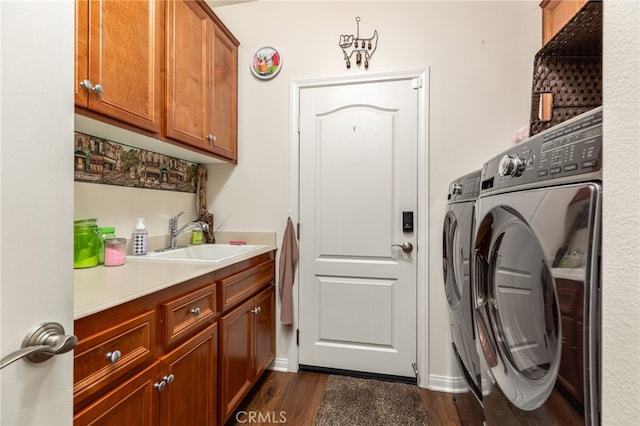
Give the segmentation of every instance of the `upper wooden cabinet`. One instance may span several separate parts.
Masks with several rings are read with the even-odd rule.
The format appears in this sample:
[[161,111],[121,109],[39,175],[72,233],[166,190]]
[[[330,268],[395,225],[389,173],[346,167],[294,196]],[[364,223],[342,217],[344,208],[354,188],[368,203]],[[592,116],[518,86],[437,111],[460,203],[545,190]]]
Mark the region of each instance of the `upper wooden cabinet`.
[[[150,0],[128,1],[104,0],[76,0],[76,75],[75,102],[78,113],[207,155],[237,163],[237,57],[238,41],[202,0]],[[158,152],[164,152],[159,145]]]
[[221,25],[213,20],[213,16],[198,2],[190,0],[177,0],[167,3],[166,24],[166,86],[165,109],[166,119],[164,133],[166,137],[218,155],[235,162],[237,157],[237,41],[228,36]]
[[543,45],[547,43],[584,5],[589,0],[545,0],[540,3],[540,7],[542,8],[542,39]]
[[165,136],[207,150],[210,146],[207,137],[213,124],[210,115],[213,103],[212,82],[209,73],[209,64],[213,63],[212,47],[213,43],[213,24],[203,9],[194,1],[177,0],[167,4],[166,29],[166,94],[165,103],[166,117]]
[[77,106],[127,124],[152,132],[159,132],[161,112],[161,75],[164,11],[164,2],[155,0],[135,1],[79,0],[76,3],[76,47],[75,102]]
[[238,72],[237,68],[238,56],[238,43],[218,27],[214,34],[214,41],[213,92],[214,96],[213,113],[213,131],[214,139],[212,148],[215,153],[235,161],[237,160],[237,82]]

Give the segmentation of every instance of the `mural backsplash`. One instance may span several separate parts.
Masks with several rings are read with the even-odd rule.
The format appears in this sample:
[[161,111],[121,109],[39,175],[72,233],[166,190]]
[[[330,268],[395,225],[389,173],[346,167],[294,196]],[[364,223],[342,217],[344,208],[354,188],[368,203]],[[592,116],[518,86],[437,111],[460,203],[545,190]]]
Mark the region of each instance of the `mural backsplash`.
[[196,172],[198,164],[150,151],[140,149],[75,131],[74,139],[75,161],[74,160],[75,181],[144,188],[196,193]]

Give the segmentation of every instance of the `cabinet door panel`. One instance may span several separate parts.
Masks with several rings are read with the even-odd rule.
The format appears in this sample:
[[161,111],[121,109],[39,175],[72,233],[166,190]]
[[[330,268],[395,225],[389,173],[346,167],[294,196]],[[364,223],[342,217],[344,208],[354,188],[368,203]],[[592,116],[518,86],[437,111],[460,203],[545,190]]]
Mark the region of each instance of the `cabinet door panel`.
[[88,106],[88,91],[80,86],[80,82],[88,77],[88,51],[89,29],[89,0],[77,0],[75,3],[75,65],[74,91],[75,104],[85,108]]
[[162,358],[162,377],[173,375],[173,381],[166,387],[161,396],[161,425],[214,425],[217,420],[217,393],[218,327],[215,323]]
[[211,73],[214,80],[214,93],[213,132],[215,139],[212,147],[212,151],[231,160],[237,160],[237,48],[231,40],[220,30],[215,30],[213,69]]
[[158,421],[159,392],[155,390],[154,385],[160,374],[159,362],[156,362],[104,396],[83,410],[74,417],[74,426],[94,425],[115,426],[147,426],[156,425]]
[[138,1],[123,1],[91,0],[89,4],[89,63],[88,78],[93,84],[102,86],[103,94],[89,93],[88,108],[94,111],[146,130],[157,132],[160,127],[160,75],[163,11],[164,2],[152,0]]
[[208,66],[212,58],[211,48],[212,25],[206,13],[196,2],[179,0],[168,4],[166,24],[166,67],[167,71],[166,84],[166,127],[165,132],[167,137],[207,150],[210,146],[206,139],[207,129],[211,124],[210,112],[212,104]]
[[274,286],[270,287],[255,297],[255,306],[258,311],[255,315],[254,350],[254,375],[256,380],[268,366],[275,357],[275,295]]
[[229,417],[251,387],[253,375],[252,354],[252,343],[251,343],[253,315],[250,311],[253,307],[253,298],[222,317],[220,322],[221,326],[221,409],[224,421]]

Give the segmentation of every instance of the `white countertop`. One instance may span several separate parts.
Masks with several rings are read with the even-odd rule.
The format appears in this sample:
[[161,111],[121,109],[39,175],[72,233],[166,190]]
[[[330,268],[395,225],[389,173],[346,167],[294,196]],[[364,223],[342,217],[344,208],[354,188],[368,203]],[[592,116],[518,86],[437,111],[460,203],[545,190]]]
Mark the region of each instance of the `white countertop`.
[[134,259],[127,258],[125,265],[114,267],[106,267],[101,265],[93,268],[79,269],[74,269],[74,319],[78,319],[146,295],[180,283],[276,249],[275,245],[267,245],[264,247],[222,262],[193,262],[162,260]]

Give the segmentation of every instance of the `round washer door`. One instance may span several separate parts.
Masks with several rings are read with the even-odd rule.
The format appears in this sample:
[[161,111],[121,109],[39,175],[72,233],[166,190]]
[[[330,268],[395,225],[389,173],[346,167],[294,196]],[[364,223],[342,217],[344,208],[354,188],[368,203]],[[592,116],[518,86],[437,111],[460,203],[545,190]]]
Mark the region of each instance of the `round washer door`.
[[450,308],[455,311],[463,298],[470,298],[470,264],[471,238],[473,214],[473,203],[462,203],[455,205],[451,205],[445,217],[443,227],[443,271],[445,291]]
[[490,365],[494,378],[507,398],[516,406],[524,410],[533,410],[542,405],[552,391],[558,375],[562,346],[559,304],[552,275],[540,243],[535,233],[520,215],[508,207],[495,205],[481,215],[476,235],[475,248],[479,300],[483,303],[478,312],[490,329],[497,355]]

